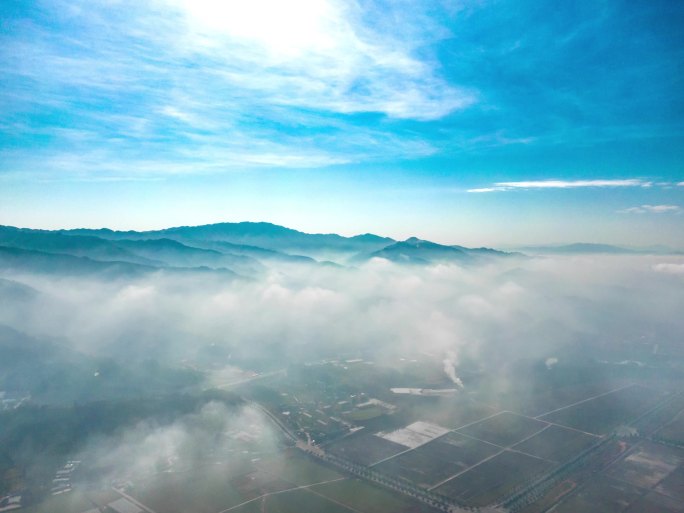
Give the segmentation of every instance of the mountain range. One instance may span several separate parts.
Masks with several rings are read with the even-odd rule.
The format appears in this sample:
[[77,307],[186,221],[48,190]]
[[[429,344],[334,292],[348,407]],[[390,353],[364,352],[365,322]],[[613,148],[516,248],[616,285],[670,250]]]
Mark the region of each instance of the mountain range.
[[17,272],[55,272],[71,274],[99,274],[113,276],[123,275],[130,276],[161,270],[168,272],[196,272],[217,271],[244,276],[254,276],[270,268],[280,268],[295,264],[316,266],[325,264],[358,265],[373,258],[382,258],[402,264],[426,264],[442,262],[457,262],[465,265],[518,255],[487,248],[472,248],[444,245],[412,237],[403,241],[371,234],[346,237],[336,234],[310,234],[269,223],[242,222],[179,227],[149,231],[117,231],[105,229],[42,230],[0,226],[0,269]]

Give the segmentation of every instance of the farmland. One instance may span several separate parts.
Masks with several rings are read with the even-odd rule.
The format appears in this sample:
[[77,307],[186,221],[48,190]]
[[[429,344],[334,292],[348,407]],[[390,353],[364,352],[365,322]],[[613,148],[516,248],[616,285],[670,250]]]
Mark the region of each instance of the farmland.
[[399,444],[371,434],[365,434],[361,435],[355,435],[339,441],[328,448],[331,453],[363,465],[370,465],[384,459],[404,451],[406,448]]
[[546,429],[531,438],[513,446],[514,449],[535,456],[560,463],[565,461],[586,449],[596,442],[598,438],[576,431],[555,425],[551,425]]
[[485,461],[466,472],[450,480],[439,487],[435,491],[471,506],[478,507],[490,504],[500,499],[509,493],[516,487],[528,480],[551,468],[551,464],[533,457],[509,451],[505,451],[490,459]]
[[398,456],[376,466],[375,469],[381,472],[398,476],[425,487],[432,486],[466,469],[499,451],[496,446],[468,438],[456,433],[451,433],[411,451]]
[[501,446],[509,446],[526,438],[541,430],[548,425],[544,422],[510,412],[503,412],[498,415],[458,430],[461,433]]
[[625,507],[638,499],[641,495],[640,491],[629,484],[620,482],[609,478],[602,478],[595,481],[590,484],[580,492],[573,495],[571,499],[564,502],[556,509],[556,513],[575,513],[579,512],[588,513],[619,513],[624,511]]
[[591,433],[601,435],[606,434],[621,424],[631,422],[651,406],[655,405],[661,398],[661,394],[651,389],[641,386],[629,386],[610,393],[584,401],[575,405],[542,415],[540,419],[545,420],[574,428]]

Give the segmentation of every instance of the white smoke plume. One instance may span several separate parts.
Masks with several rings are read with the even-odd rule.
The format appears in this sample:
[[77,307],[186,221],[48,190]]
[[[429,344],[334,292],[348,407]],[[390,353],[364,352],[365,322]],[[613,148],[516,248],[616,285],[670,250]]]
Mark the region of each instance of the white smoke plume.
[[456,384],[458,388],[463,388],[464,385],[461,379],[457,376],[455,367],[457,360],[456,354],[452,351],[447,351],[447,358],[443,359],[444,371],[454,384]]

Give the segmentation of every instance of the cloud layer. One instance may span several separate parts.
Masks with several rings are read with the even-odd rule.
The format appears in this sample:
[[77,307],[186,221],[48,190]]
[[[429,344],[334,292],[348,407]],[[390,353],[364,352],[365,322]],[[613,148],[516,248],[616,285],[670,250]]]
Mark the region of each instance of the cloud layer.
[[468,189],[469,193],[478,193],[527,189],[564,189],[587,188],[637,187],[652,187],[652,182],[639,179],[598,179],[576,180],[556,180],[551,179],[547,180],[514,181],[510,182],[498,182],[489,187]]
[[623,209],[618,211],[618,213],[633,214],[667,214],[680,213],[682,212],[682,208],[676,205],[650,205],[647,204],[633,207]]

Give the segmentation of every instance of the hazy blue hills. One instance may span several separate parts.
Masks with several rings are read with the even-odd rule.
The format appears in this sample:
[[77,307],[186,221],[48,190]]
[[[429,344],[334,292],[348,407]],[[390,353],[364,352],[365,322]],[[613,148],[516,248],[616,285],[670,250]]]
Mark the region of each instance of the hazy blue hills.
[[60,253],[51,253],[10,247],[0,246],[0,270],[16,273],[30,273],[75,276],[97,276],[103,278],[134,278],[161,271],[178,274],[215,272],[227,276],[238,276],[233,271],[225,268],[213,269],[206,267],[194,267],[190,268],[176,267],[158,267],[118,261],[102,261]]
[[99,400],[166,393],[196,384],[199,378],[197,372],[186,369],[169,368],[152,361],[122,362],[111,358],[91,356],[72,349],[60,340],[31,336],[0,323],[0,391],[29,393],[33,402],[40,404],[57,404],[65,402]]
[[520,250],[527,253],[540,254],[611,254],[615,255],[620,254],[678,254],[682,253],[668,247],[662,246],[657,246],[642,248],[629,248],[606,244],[590,243],[575,243],[564,245],[532,246],[521,247]]
[[187,226],[151,231],[115,231],[107,229],[39,230],[0,226],[0,268],[16,272],[27,272],[77,274],[99,274],[110,277],[123,276],[133,277],[162,269],[169,272],[220,272],[245,276],[256,276],[270,268],[280,269],[291,264],[306,265],[359,264],[377,257],[404,264],[427,264],[445,262],[468,264],[511,255],[494,249],[443,245],[414,237],[401,241],[372,234],[365,234],[349,237],[333,234],[310,234],[268,223],[223,223],[199,226]]
[[0,269],[18,273],[60,274],[67,275],[100,275],[106,277],[133,277],[142,275],[157,270],[155,267],[116,261],[100,261],[89,258],[57,253],[51,253],[12,247],[0,246]]
[[148,265],[159,265],[159,261],[140,256],[108,240],[92,236],[80,236],[74,237],[55,232],[14,228],[2,226],[0,230],[0,245],[10,247],[28,250],[34,250],[43,252],[85,257],[105,261],[117,261]]
[[18,302],[29,301],[38,297],[40,293],[34,288],[22,283],[7,279],[0,278],[0,307],[5,301],[9,302],[10,298],[14,302]]
[[[335,254],[353,254],[378,250],[394,242],[393,239],[370,234],[347,237],[335,234],[309,234],[281,226],[263,222],[243,222],[239,223],[221,223],[197,226],[184,226],[152,231],[114,231],[105,229],[97,230],[80,229],[63,231],[62,233],[77,235],[90,235],[110,239],[146,239],[167,238],[192,244],[202,243],[204,248],[209,243],[229,243],[234,246],[226,249],[232,253],[237,250],[248,251],[258,248],[283,253],[289,256],[296,255],[318,258],[328,258]],[[249,255],[243,251],[242,255]]]
[[488,248],[469,248],[458,246],[443,245],[413,237],[404,241],[396,242],[377,251],[364,255],[358,255],[356,259],[360,260],[374,258],[383,258],[397,263],[418,264],[425,264],[445,262],[454,262],[465,264],[481,262],[487,259],[508,256],[512,254]]

